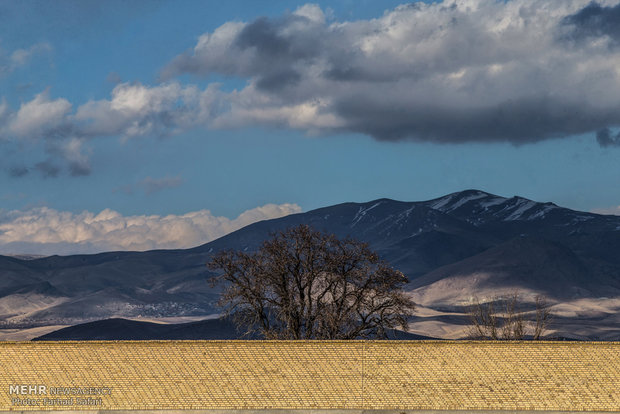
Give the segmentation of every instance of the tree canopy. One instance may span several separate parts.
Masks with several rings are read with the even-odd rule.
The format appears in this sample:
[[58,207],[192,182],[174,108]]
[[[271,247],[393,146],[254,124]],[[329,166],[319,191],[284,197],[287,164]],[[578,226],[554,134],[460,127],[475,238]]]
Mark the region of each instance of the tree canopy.
[[220,274],[212,279],[213,283],[224,282],[225,286],[219,303],[248,334],[257,332],[267,339],[334,339],[385,338],[390,329],[399,328],[407,331],[407,318],[414,312],[415,305],[401,288],[409,281],[401,272],[392,268],[364,243],[349,238],[340,240],[333,235],[321,233],[306,225],[300,225],[275,234],[263,243],[258,251],[249,253],[229,250],[218,252],[207,265]]

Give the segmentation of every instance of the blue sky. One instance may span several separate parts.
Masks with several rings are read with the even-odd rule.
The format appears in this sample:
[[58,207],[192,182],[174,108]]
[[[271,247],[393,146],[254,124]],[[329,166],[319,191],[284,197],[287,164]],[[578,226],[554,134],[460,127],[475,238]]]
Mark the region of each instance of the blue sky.
[[[22,1],[0,1],[0,253],[97,251],[113,248],[177,247],[184,230],[168,244],[135,244],[100,243],[98,238],[144,217],[179,219],[189,226],[206,226],[187,240],[196,244],[254,220],[350,201],[367,201],[383,197],[409,201],[429,199],[472,187],[504,196],[518,195],[577,209],[620,213],[620,137],[616,128],[620,125],[620,33],[615,29],[620,10],[619,1],[566,1],[560,6],[551,0],[446,0],[432,4],[349,0],[308,3],[301,1]],[[87,226],[102,210],[115,213],[98,221],[114,223],[95,230]],[[199,211],[208,218],[201,224],[186,216]],[[58,222],[73,229],[69,235],[60,232]],[[238,217],[247,211],[252,219]],[[155,230],[147,219],[147,231]]]

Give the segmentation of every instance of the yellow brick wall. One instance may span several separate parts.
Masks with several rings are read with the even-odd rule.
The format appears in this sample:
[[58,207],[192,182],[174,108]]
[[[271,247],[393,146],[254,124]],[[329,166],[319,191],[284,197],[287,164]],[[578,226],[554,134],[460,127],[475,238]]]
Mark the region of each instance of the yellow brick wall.
[[[194,409],[370,409],[620,411],[620,342],[510,342],[442,341],[121,341],[113,342],[0,342],[0,410],[9,410]],[[10,395],[10,385],[44,385],[47,391],[55,387],[110,387],[112,394],[100,396],[101,406],[72,405],[63,407],[42,404],[45,395]],[[13,404],[15,398],[39,399],[38,405],[27,406]]]

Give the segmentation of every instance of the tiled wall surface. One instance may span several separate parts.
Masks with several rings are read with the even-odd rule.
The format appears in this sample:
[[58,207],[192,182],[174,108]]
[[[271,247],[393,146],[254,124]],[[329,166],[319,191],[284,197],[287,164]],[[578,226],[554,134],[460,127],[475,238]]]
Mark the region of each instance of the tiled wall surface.
[[[620,411],[620,342],[363,341],[139,341],[131,342],[0,342],[0,410],[120,410],[279,409],[494,410],[602,411]],[[71,394],[52,394],[57,389]]]

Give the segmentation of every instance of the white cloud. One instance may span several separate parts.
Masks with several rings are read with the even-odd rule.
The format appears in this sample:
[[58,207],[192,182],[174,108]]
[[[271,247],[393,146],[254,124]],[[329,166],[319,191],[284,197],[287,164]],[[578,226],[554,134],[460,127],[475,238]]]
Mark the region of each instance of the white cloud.
[[60,149],[62,156],[69,164],[70,173],[75,176],[86,175],[90,174],[91,168],[89,158],[83,147],[83,140],[76,138],[72,138],[63,143]]
[[[590,0],[511,0],[504,2],[493,0],[446,0],[430,4],[418,2],[400,6],[375,19],[327,23],[321,9],[315,5],[305,5],[294,12],[275,19],[260,18],[248,23],[227,23],[214,31],[201,36],[192,53],[178,56],[163,72],[166,77],[184,73],[203,75],[218,73],[249,78],[247,88],[221,97],[229,103],[230,110],[211,122],[216,127],[257,124],[326,132],[355,131],[386,140],[409,139],[449,142],[488,141],[533,142],[554,137],[589,132],[620,124],[620,37],[615,29],[620,3],[616,0],[604,0],[593,11]],[[594,28],[588,19],[593,15],[606,26]]]
[[38,54],[47,53],[51,52],[52,48],[50,44],[46,42],[42,42],[34,45],[26,49],[18,49],[14,51],[11,55],[10,60],[14,68],[27,64],[32,57]]
[[325,23],[326,18],[324,13],[318,5],[314,4],[307,4],[300,7],[293,12],[293,15],[304,17],[315,23],[321,24]]
[[602,208],[590,210],[593,213],[607,215],[615,215],[620,216],[620,206],[616,207]]
[[0,56],[0,75],[10,73],[18,68],[27,64],[34,56],[51,52],[52,48],[50,44],[46,42],[41,42],[24,49],[17,49],[15,50],[7,56]]
[[[351,21],[334,21],[318,6],[310,3],[276,18],[259,18],[249,22],[226,22],[212,32],[201,35],[191,51],[176,57],[162,72],[164,82],[150,86],[137,82],[116,84],[108,98],[85,102],[72,112],[72,105],[63,98],[52,100],[46,91],[14,112],[0,103],[0,117],[5,119],[1,133],[6,138],[7,131],[18,138],[42,137],[54,146],[81,150],[53,150],[65,166],[87,166],[87,140],[110,136],[132,137],[174,135],[195,128],[232,128],[262,126],[297,129],[311,134],[360,132],[380,140],[412,140],[436,142],[508,142],[519,144],[598,131],[600,145],[617,146],[604,132],[620,127],[620,0],[562,0],[445,0],[433,3],[416,2],[400,6],[376,18]],[[245,87],[226,92],[216,82],[202,88],[172,78],[187,73],[200,76],[219,75],[246,78]]]
[[32,209],[27,211],[0,211],[0,251],[4,253],[47,254],[63,254],[92,253],[119,250],[137,250],[190,248],[213,240],[257,221],[281,217],[287,215],[300,212],[301,208],[295,204],[268,204],[244,212],[234,219],[214,215],[208,210],[201,210],[181,215],[124,216],[114,210],[106,209],[97,214],[90,212],[75,213],[59,211],[45,207]]
[[125,137],[132,137],[153,134],[158,135],[171,133],[181,127],[189,127],[195,116],[193,115],[198,105],[199,92],[196,87],[192,86],[183,87],[176,82],[171,82],[152,87],[148,87],[138,83],[123,83],[116,85],[111,94],[111,99],[107,100],[90,101],[79,107],[73,119],[82,135],[91,136],[121,135]]
[[66,115],[70,112],[72,105],[65,99],[60,98],[55,100],[50,100],[49,93],[49,89],[35,96],[33,100],[21,105],[20,109],[12,116],[9,122],[9,128],[12,132],[21,137],[34,138],[39,138],[40,135],[45,135],[50,133],[62,125],[65,120]]
[[[237,55],[237,59],[233,62],[227,57],[234,45],[233,43],[238,35],[245,26],[245,23],[237,22],[227,22],[219,27],[212,33],[206,33],[200,36],[194,50],[195,56],[200,56],[200,60],[192,61],[187,60],[182,56],[178,57],[173,64],[162,72],[162,77],[165,79],[175,75],[179,71],[189,71],[202,70],[203,65],[209,66],[214,72],[224,72],[239,71],[247,75],[251,73],[250,69],[252,57],[250,51],[242,55]],[[185,66],[186,62],[189,66]]]
[[31,100],[22,104],[18,111],[12,111],[4,99],[0,100],[0,139],[16,142],[25,140],[34,145],[42,145],[49,158],[40,165],[54,165],[53,174],[44,173],[45,176],[58,176],[60,166],[64,166],[71,175],[88,175],[91,170],[89,157],[91,150],[87,142],[93,139],[111,136],[119,136],[125,139],[140,136],[163,136],[185,131],[199,124],[203,125],[212,117],[217,107],[217,84],[200,91],[196,86],[181,86],[177,81],[150,87],[137,83],[120,83],[112,90],[110,99],[90,101],[80,106],[72,114],[72,104],[64,98],[52,99],[48,89],[37,95]]
[[327,99],[316,99],[294,103],[290,103],[283,100],[258,91],[255,84],[251,84],[239,92],[235,91],[219,98],[227,102],[228,111],[219,113],[204,120],[210,127],[229,129],[243,126],[262,125],[305,130],[312,133],[331,129],[335,130],[346,126],[344,120],[330,110],[331,102]]

